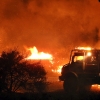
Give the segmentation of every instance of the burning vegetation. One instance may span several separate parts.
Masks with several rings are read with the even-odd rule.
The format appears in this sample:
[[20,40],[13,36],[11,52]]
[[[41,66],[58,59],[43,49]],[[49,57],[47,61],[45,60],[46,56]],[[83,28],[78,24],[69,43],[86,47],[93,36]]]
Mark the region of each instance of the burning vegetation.
[[51,54],[42,52],[38,52],[37,48],[35,46],[32,48],[27,49],[31,52],[31,55],[25,59],[37,60],[41,59],[39,60],[46,60],[44,59],[51,61],[53,58]]
[[[43,64],[46,68],[48,71],[52,71],[54,73],[59,74],[61,71],[62,66],[61,65],[53,64],[58,62],[54,62],[54,61],[53,57],[54,59],[53,55],[52,55],[48,53],[43,52],[39,52],[38,50],[35,46],[31,48],[27,48],[27,51],[31,53],[30,54],[29,56],[24,59],[26,59],[32,62],[33,61],[38,61],[36,62],[40,61],[42,64],[43,62]],[[48,68],[47,69],[47,67],[48,67]]]

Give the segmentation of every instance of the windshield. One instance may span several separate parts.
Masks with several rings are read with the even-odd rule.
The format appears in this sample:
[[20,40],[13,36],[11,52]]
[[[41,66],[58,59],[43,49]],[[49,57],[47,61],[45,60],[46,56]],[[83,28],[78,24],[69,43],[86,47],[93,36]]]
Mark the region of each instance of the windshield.
[[83,61],[84,56],[74,56],[73,62],[74,60],[74,62]]
[[[70,60],[73,63],[73,62],[83,62],[87,64],[97,64],[99,58],[100,59],[100,56],[99,56],[100,55],[99,52],[95,50],[86,50],[86,51],[82,51],[82,50],[72,50],[72,52],[71,52]],[[98,55],[99,54],[99,55]]]
[[73,56],[73,62],[83,62],[83,60],[84,60],[86,64],[97,64],[97,57],[95,56],[84,56],[86,57],[82,56]]

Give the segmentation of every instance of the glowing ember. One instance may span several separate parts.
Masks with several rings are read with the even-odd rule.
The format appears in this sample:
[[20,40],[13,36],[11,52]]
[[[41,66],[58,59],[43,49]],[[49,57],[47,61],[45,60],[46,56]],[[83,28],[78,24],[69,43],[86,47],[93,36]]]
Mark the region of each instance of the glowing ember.
[[93,91],[100,91],[100,85],[98,84],[94,84],[90,86],[92,87],[90,89]]
[[53,58],[51,54],[46,53],[42,52],[38,52],[37,48],[35,46],[32,48],[27,49],[31,52],[31,55],[25,59],[35,59],[33,60],[45,59],[52,60]]

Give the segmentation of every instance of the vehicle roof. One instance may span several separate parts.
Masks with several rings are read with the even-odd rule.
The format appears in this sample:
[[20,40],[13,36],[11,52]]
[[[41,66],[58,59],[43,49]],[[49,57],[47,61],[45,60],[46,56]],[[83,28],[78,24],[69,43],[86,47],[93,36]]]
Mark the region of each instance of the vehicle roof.
[[93,52],[93,51],[96,52],[100,52],[100,49],[93,49],[89,50],[81,49],[74,49],[71,51],[83,52],[90,52],[88,51]]
[[100,49],[94,49],[88,50],[78,49],[74,49],[70,52],[81,53],[90,52],[99,53],[100,53]]

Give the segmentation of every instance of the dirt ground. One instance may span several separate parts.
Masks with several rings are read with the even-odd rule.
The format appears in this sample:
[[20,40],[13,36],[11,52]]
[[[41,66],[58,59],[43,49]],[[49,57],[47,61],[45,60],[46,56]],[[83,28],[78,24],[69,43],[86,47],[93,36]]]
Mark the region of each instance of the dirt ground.
[[[59,81],[58,77],[49,77],[48,79],[48,83],[49,81],[50,83],[47,88],[47,90],[48,92],[60,90],[63,90],[63,82],[61,81]],[[89,91],[91,92],[95,92],[100,93],[100,85],[94,84],[93,86],[92,84]]]
[[63,90],[63,82],[57,81],[53,82],[52,82],[48,85],[47,90],[49,92],[51,92],[59,90]]
[[22,93],[24,94],[18,94],[17,96],[13,95],[13,99],[11,94],[11,97],[5,97],[4,95],[3,99],[0,99],[1,100],[100,100],[100,86],[98,85],[94,85],[92,86],[90,91],[80,91],[73,94],[67,94],[63,89],[63,82],[59,81],[57,77],[50,77],[49,79],[48,77],[48,82],[50,82],[50,83],[47,88],[46,92],[45,92],[41,94],[38,93],[34,94],[26,93],[28,94]]
[[47,95],[46,93],[44,97],[47,97],[48,100],[99,100],[100,98],[100,86],[95,85],[91,86],[91,87],[89,91],[80,91],[74,94],[70,94],[72,95],[66,93],[63,89],[63,82],[59,81],[54,81],[56,82],[53,82],[48,86],[48,90]]

